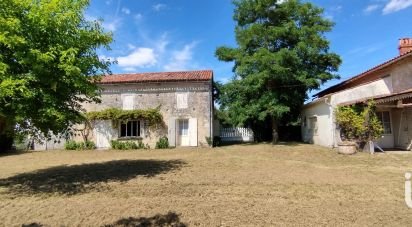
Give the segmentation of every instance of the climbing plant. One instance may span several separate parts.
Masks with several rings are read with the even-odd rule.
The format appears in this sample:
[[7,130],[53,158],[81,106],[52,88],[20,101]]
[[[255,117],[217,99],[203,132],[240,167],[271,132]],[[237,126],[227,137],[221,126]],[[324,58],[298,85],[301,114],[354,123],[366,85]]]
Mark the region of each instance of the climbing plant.
[[116,108],[111,108],[100,111],[92,111],[86,113],[86,118],[91,121],[96,120],[114,120],[125,121],[135,119],[144,119],[148,122],[149,126],[157,125],[163,123],[163,117],[160,112],[160,108],[158,106],[157,108],[153,108],[142,110],[141,109],[137,110],[123,110]]
[[382,124],[377,117],[375,112],[376,108],[374,102],[370,101],[366,105],[362,105],[344,106],[338,107],[335,113],[336,121],[339,126],[341,130],[341,134],[344,140],[352,140],[362,142],[373,140],[375,140],[381,137],[383,133],[383,129]]

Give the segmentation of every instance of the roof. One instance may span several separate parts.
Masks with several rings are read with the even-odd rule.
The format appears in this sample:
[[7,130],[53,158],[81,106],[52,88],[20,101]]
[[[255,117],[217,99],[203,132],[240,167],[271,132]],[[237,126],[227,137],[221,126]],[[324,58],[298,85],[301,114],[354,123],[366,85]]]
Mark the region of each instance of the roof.
[[388,102],[405,99],[406,98],[411,98],[412,96],[412,89],[408,89],[401,92],[390,94],[377,96],[373,97],[365,98],[349,102],[338,104],[341,106],[346,106],[355,104],[360,103],[365,103],[372,99],[373,100],[374,100],[376,104],[380,104],[383,103]]
[[121,74],[116,74],[103,76],[102,80],[97,83],[104,84],[130,83],[156,82],[166,82],[189,81],[208,81],[212,80],[213,76],[213,70],[198,70],[196,71],[192,71],[170,72],[159,72],[143,73]]
[[354,82],[366,77],[371,74],[377,71],[387,67],[404,59],[410,56],[412,56],[412,50],[410,51],[405,53],[389,60],[382,63],[366,71],[340,83],[330,87],[312,96],[314,96],[321,97],[328,94],[342,90],[345,85],[348,85]]

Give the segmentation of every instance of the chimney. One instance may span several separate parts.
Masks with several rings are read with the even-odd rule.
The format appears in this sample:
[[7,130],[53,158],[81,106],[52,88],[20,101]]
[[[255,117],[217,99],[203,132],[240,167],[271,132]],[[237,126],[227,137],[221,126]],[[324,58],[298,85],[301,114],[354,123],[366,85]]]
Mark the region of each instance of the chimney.
[[398,50],[399,48],[399,54],[402,55],[408,52],[412,51],[412,38],[401,38],[403,39],[399,39],[399,45]]

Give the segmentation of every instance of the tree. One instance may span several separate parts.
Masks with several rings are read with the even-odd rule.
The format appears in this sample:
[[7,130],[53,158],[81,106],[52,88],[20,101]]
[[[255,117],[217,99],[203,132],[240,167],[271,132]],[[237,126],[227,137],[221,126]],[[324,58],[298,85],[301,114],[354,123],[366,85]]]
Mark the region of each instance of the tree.
[[65,130],[71,125],[81,121],[82,102],[99,102],[99,89],[95,82],[101,74],[110,73],[109,68],[111,62],[99,59],[96,50],[102,47],[108,49],[112,39],[112,34],[104,32],[99,21],[87,21],[83,15],[85,8],[89,5],[89,0],[1,0],[0,5],[0,123],[0,140],[10,136],[17,129],[24,131],[37,131],[45,135],[52,133],[56,134]]
[[319,89],[320,85],[331,79],[340,78],[336,73],[341,62],[340,57],[336,54],[329,52],[329,43],[324,34],[332,29],[334,23],[322,17],[323,9],[317,7],[310,3],[303,3],[298,0],[234,0],[235,7],[234,18],[237,24],[235,30],[238,47],[234,48],[225,46],[217,48],[216,55],[219,60],[235,63],[233,70],[235,75],[232,81],[220,88],[220,96],[221,109],[228,112],[233,123],[239,125],[251,122],[262,122],[267,121],[271,122],[274,144],[278,139],[278,133],[277,128],[280,121],[285,118],[296,119],[307,96],[307,92],[314,89]]

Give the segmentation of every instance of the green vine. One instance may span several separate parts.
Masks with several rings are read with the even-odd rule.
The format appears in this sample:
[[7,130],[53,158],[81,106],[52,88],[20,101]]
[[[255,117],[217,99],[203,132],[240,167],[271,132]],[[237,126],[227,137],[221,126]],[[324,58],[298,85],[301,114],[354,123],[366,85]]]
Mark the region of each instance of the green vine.
[[377,118],[375,109],[376,109],[374,102],[370,100],[366,106],[354,105],[356,106],[342,106],[337,109],[335,113],[337,123],[341,129],[343,139],[349,140],[366,141],[379,139],[382,135],[383,131],[382,123]]
[[160,107],[143,110],[123,110],[116,108],[111,108],[100,111],[92,111],[86,113],[86,118],[91,121],[96,120],[115,120],[124,121],[136,119],[143,119],[147,120],[150,126],[161,124],[163,121],[163,117],[160,112]]

